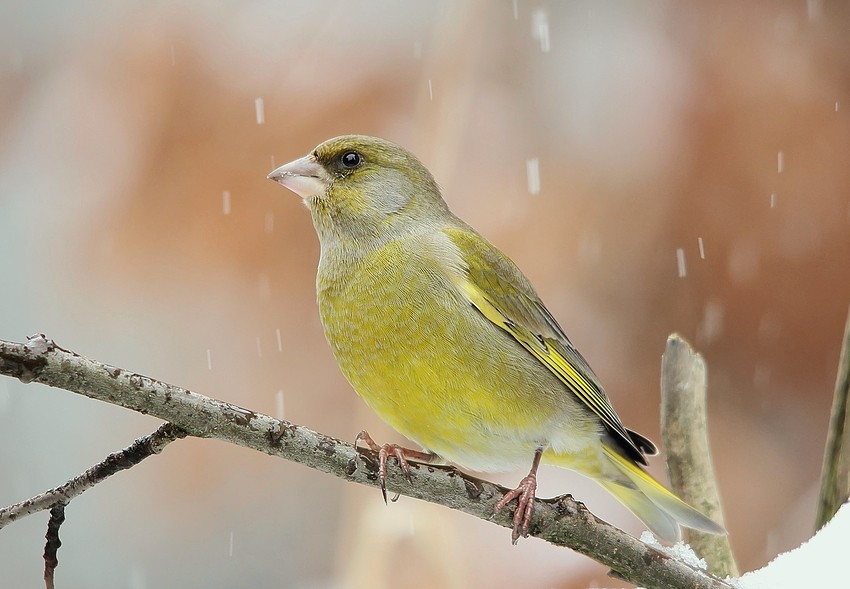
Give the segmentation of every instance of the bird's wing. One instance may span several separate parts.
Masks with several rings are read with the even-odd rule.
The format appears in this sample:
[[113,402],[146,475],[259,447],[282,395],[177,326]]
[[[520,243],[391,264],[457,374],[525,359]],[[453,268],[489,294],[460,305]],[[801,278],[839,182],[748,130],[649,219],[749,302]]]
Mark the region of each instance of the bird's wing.
[[494,325],[510,334],[516,341],[561,380],[569,391],[601,419],[608,431],[621,441],[626,453],[640,463],[647,464],[642,452],[653,450],[651,441],[648,448],[633,438],[614,410],[598,379],[586,361],[576,349],[537,295],[529,281],[507,257],[472,230],[460,227],[451,227],[443,230],[460,250],[468,268],[457,285],[480,313]]

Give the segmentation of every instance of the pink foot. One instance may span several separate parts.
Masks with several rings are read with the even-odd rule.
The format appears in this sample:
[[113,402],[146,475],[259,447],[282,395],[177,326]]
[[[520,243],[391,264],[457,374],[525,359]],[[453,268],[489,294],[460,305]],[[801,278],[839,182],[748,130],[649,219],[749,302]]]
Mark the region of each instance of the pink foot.
[[535,495],[537,484],[536,474],[542,454],[542,449],[538,449],[535,453],[531,470],[527,476],[521,480],[517,488],[507,493],[503,497],[494,507],[494,514],[498,512],[513,500],[517,498],[517,506],[513,517],[512,544],[516,544],[519,538],[528,536],[531,520],[533,514]]
[[387,483],[387,463],[389,456],[395,457],[404,475],[408,481],[412,483],[412,477],[407,459],[415,460],[421,462],[431,462],[435,455],[402,447],[396,444],[388,444],[378,445],[364,429],[357,436],[354,443],[356,448],[358,442],[362,441],[373,451],[378,453],[379,466],[378,473],[378,477],[382,493],[385,503],[387,502],[386,481]]

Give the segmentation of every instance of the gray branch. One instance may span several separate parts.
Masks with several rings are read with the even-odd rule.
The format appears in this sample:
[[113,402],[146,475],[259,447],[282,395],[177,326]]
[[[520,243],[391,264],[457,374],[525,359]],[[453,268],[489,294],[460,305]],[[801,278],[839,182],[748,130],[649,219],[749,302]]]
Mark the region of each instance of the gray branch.
[[850,311],[848,313],[840,356],[838,373],[836,382],[828,435],[822,470],[821,484],[816,521],[816,529],[819,529],[833,517],[842,504],[850,499],[850,405],[847,400],[850,395]]
[[[0,340],[0,374],[17,378],[26,383],[36,382],[70,391],[169,421],[188,435],[204,438],[213,438],[297,462],[352,482],[378,487],[376,453],[355,449],[352,445],[297,425],[214,399],[138,374],[90,360],[57,346],[40,334],[23,344]],[[645,544],[596,517],[568,494],[548,500],[537,499],[530,534],[557,545],[572,548],[611,568],[616,575],[641,586],[654,588],[731,589],[730,585]],[[466,475],[453,468],[411,463],[412,485],[397,468],[390,468],[387,489],[392,492],[446,506],[508,528],[512,526],[510,513],[506,510],[493,516],[494,505],[508,491],[504,487]]]
[[137,440],[127,448],[109,455],[102,461],[78,476],[58,487],[49,490],[19,503],[0,509],[0,529],[18,519],[53,507],[58,504],[66,505],[73,499],[115,473],[132,467],[151,455],[160,453],[165,446],[172,441],[187,435],[171,423],[164,423],[156,431]]
[[[661,382],[662,416],[661,425],[663,442],[667,455],[667,465],[672,487],[676,493],[686,501],[720,524],[724,524],[722,510],[711,459],[707,428],[707,370],[703,358],[680,336],[673,334],[668,339],[665,353],[662,357]],[[711,572],[721,577],[738,576],[738,570],[734,560],[728,535],[714,535],[692,530],[685,530],[685,538],[699,556],[706,560]]]

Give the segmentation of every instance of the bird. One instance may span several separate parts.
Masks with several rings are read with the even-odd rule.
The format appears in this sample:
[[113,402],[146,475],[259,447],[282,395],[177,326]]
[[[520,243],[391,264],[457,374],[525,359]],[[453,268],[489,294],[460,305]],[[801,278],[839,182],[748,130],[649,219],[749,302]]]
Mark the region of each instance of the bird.
[[474,471],[501,472],[531,466],[527,476],[495,504],[494,513],[516,500],[512,523],[512,543],[530,534],[540,463],[572,469],[593,479],[627,507],[659,537],[672,543],[680,537],[680,526],[717,534],[725,533],[722,527],[671,492],[646,471],[647,457],[658,453],[652,441],[624,426],[598,378],[515,263],[449,209],[433,176],[411,152],[388,140],[362,135],[344,135],[321,142],[311,153],[273,170],[268,177],[300,196],[311,215],[320,246],[316,283],[318,307],[324,333],[343,375],[366,404],[397,431],[423,448],[422,452],[392,444],[377,445],[365,430],[356,437],[379,454],[379,478],[386,501],[387,458],[394,457],[410,481],[408,460],[444,460]]

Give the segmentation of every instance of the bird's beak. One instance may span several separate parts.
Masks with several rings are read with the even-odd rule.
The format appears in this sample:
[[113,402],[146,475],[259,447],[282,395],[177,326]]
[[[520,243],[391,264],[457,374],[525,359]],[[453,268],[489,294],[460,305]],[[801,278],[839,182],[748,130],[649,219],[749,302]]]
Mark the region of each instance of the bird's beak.
[[330,179],[323,166],[316,161],[311,154],[279,167],[272,171],[267,177],[294,192],[305,200],[324,193],[328,187]]

